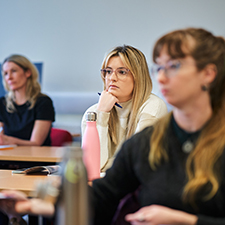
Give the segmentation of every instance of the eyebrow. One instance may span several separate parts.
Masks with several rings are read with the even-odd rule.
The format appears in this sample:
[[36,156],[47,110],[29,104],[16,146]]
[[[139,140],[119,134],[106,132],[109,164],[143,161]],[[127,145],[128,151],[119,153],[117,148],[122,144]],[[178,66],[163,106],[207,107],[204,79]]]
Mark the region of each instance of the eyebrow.
[[[167,60],[166,63],[168,63],[172,61],[181,61],[181,59],[179,58],[175,59],[171,58]],[[161,65],[159,62],[158,63],[156,59],[156,64]]]
[[[128,69],[125,67],[119,67],[116,69]],[[108,66],[105,68],[109,68],[111,69],[113,68]]]

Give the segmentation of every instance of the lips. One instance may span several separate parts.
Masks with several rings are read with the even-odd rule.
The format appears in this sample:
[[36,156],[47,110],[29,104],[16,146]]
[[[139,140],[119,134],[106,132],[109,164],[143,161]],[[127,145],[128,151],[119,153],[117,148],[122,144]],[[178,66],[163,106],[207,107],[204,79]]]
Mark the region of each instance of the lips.
[[10,86],[14,85],[14,82],[8,82],[9,87]]
[[109,88],[119,88],[115,85],[110,85]]
[[165,89],[161,89],[161,93],[164,95],[166,95],[168,92],[169,91]]

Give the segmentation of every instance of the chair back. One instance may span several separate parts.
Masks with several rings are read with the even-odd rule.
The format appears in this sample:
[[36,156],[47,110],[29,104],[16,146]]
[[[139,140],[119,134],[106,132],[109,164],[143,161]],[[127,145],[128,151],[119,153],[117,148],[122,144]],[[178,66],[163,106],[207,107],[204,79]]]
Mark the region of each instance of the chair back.
[[63,146],[64,144],[72,142],[72,137],[71,133],[66,130],[57,128],[51,128],[51,135],[50,133],[51,141],[51,146]]

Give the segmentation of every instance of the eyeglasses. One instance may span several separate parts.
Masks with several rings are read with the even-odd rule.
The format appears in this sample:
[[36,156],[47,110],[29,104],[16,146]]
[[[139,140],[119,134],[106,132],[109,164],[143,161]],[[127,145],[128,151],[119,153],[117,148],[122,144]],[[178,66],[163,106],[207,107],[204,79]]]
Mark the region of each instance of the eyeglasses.
[[178,71],[182,65],[181,62],[177,61],[169,61],[165,66],[161,66],[156,64],[153,65],[151,69],[151,72],[153,76],[157,77],[159,72],[163,70],[164,70],[165,73],[167,77],[171,77],[177,74]]
[[118,68],[114,70],[109,68],[105,68],[107,69],[101,69],[101,75],[103,79],[109,79],[110,77],[113,73],[114,71],[118,79],[122,80],[126,78],[130,70],[125,68]]

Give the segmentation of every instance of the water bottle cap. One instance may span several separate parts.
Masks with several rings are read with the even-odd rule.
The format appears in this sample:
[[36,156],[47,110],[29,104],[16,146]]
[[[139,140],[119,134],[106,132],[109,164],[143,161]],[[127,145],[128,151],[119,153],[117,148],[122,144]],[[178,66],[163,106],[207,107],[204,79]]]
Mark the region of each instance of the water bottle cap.
[[95,112],[87,112],[86,116],[86,120],[89,121],[96,121],[97,119],[97,113]]

